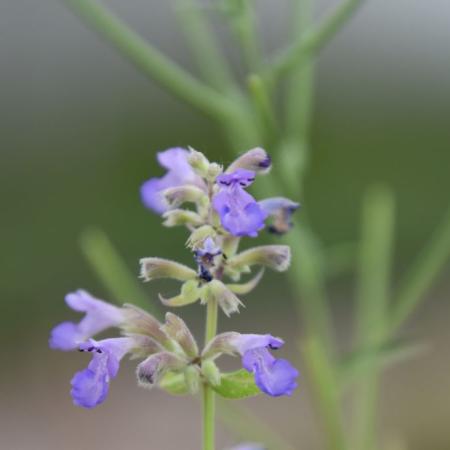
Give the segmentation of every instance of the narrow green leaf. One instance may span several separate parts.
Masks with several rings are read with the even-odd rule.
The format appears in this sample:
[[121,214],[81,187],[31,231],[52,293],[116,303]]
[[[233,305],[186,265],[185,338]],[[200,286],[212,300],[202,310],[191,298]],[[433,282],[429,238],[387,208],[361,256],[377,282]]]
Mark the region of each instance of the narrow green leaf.
[[225,398],[232,399],[239,399],[256,396],[261,393],[254,380],[254,375],[241,368],[240,370],[231,373],[223,374],[221,379],[221,383],[213,388],[218,394]]
[[180,373],[168,372],[162,379],[159,384],[159,387],[164,390],[170,394],[175,395],[187,395],[189,392],[188,386],[187,386],[184,374]]

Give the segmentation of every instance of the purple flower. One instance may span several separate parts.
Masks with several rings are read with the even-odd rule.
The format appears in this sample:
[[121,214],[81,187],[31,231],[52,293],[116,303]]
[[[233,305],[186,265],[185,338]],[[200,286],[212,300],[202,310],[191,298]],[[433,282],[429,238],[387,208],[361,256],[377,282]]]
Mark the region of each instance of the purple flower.
[[260,207],[265,211],[267,215],[272,217],[274,219],[268,228],[269,232],[280,235],[285,233],[292,228],[292,222],[291,218],[293,214],[300,206],[300,204],[286,198],[280,197],[274,197],[263,200],[259,202]]
[[265,450],[260,444],[248,443],[243,443],[228,450]]
[[213,197],[213,207],[219,215],[223,228],[235,236],[245,236],[256,237],[259,230],[263,228],[267,214],[250,194],[243,189],[251,185],[255,178],[255,173],[245,169],[238,169],[233,172],[219,175],[216,181],[220,188],[218,193]]
[[209,270],[214,267],[214,259],[222,253],[221,248],[217,245],[211,237],[207,237],[204,242],[202,246],[194,251],[194,256],[196,261],[198,265],[199,277],[204,280],[208,282],[212,280],[212,276]]
[[168,205],[162,193],[166,189],[189,184],[204,188],[204,181],[196,174],[191,166],[188,162],[189,151],[185,149],[176,147],[157,153],[157,159],[160,165],[167,169],[167,173],[163,176],[159,178],[152,178],[142,184],[140,192],[142,201],[146,207],[160,214],[164,213],[168,209]]
[[50,348],[66,351],[74,350],[81,343],[110,327],[117,326],[123,322],[124,318],[123,311],[117,307],[95,298],[87,292],[83,290],[79,290],[68,294],[65,298],[67,305],[73,310],[86,313],[85,317],[78,323],[68,322],[64,322],[53,328],[49,341]]
[[241,354],[243,367],[248,371],[254,373],[256,385],[265,393],[275,397],[285,395],[291,395],[297,386],[296,380],[299,374],[297,370],[286,360],[274,358],[268,349],[275,350],[281,348],[284,343],[281,339],[268,335],[244,334],[239,334],[233,340],[233,344],[237,351]]
[[119,369],[120,362],[124,355],[132,349],[135,344],[131,337],[121,337],[102,340],[97,342],[91,339],[79,346],[79,350],[92,353],[92,359],[87,368],[75,374],[71,382],[72,387],[71,394],[75,405],[87,408],[92,408],[100,404],[105,400],[109,390],[110,380],[116,377]]

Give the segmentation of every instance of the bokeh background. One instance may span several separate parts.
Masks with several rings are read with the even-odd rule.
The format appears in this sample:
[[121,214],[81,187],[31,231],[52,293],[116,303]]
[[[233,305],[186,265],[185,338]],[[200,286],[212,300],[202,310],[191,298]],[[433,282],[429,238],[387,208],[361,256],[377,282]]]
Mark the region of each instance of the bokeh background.
[[[56,353],[46,349],[50,326],[72,316],[63,303],[64,293],[82,286],[101,297],[112,298],[85,262],[79,246],[80,234],[91,225],[104,229],[136,276],[139,257],[157,255],[188,261],[182,231],[162,229],[159,219],[140,205],[138,186],[152,175],[162,174],[154,159],[155,153],[170,146],[190,145],[227,164],[231,159],[222,136],[209,122],[147,80],[57,0],[0,0],[0,69],[1,193],[1,331],[3,355],[1,364],[0,443],[1,450],[172,449],[199,450],[199,406],[194,400],[170,398],[164,393],[144,391],[135,387],[133,365],[124,365],[107,402],[92,412],[72,407],[68,384],[73,373],[86,363],[85,355]],[[313,156],[302,203],[306,203],[312,224],[327,244],[357,240],[362,192],[375,181],[385,181],[397,196],[396,270],[399,275],[425,242],[449,205],[450,174],[450,3],[446,0],[370,0],[331,44],[322,52],[318,65],[312,138]],[[429,344],[427,353],[386,372],[381,400],[381,431],[394,450],[450,449],[449,278],[448,266],[404,334]],[[221,327],[293,336],[302,331],[292,314],[293,300],[282,275],[270,276],[248,300],[248,308]],[[172,11],[175,2],[152,0],[104,1],[154,44],[189,69],[193,66]],[[251,411],[274,426],[300,449],[320,449],[320,431],[306,387],[290,399],[259,398],[244,402]],[[257,0],[263,41],[268,52],[286,42],[288,1]],[[353,295],[353,272],[335,280],[328,286],[343,341],[347,338]],[[198,305],[187,309],[187,320],[199,333],[203,311]],[[175,286],[146,285],[149,302],[157,302],[157,291],[172,292]],[[223,447],[236,441],[229,429],[221,426],[218,440]],[[239,74],[239,62],[229,43],[224,45]],[[288,352],[295,359],[296,342],[292,339]],[[319,12],[336,1],[319,2]],[[227,36],[217,23],[217,33]]]

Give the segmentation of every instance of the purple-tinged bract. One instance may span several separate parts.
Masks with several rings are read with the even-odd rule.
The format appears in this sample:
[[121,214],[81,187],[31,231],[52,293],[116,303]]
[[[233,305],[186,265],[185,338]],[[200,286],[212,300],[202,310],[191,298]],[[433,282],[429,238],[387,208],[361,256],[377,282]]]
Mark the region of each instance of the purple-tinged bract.
[[251,185],[255,178],[255,173],[251,171],[243,169],[238,169],[230,174],[222,174],[217,177],[217,183],[220,187],[219,192],[213,197],[213,206],[220,217],[221,223],[225,230],[235,236],[245,236],[256,237],[259,230],[263,228],[267,215],[253,197],[243,189]]
[[160,165],[167,169],[167,173],[163,176],[159,178],[152,178],[142,184],[140,192],[143,204],[148,208],[159,214],[166,212],[168,208],[168,204],[163,195],[164,190],[170,188],[188,184],[195,185],[199,187],[204,187],[204,181],[196,174],[191,166],[188,162],[189,151],[185,149],[176,147],[157,153],[157,159]]
[[75,405],[87,408],[92,408],[100,404],[105,400],[109,390],[110,380],[116,376],[118,372],[120,361],[123,357],[134,345],[132,338],[123,337],[107,339],[97,342],[91,339],[79,347],[79,351],[86,351],[92,353],[92,359],[87,368],[82,371],[76,373],[71,382],[72,387],[71,394]]
[[53,349],[68,351],[76,349],[83,342],[108,328],[117,326],[124,321],[123,311],[119,308],[92,296],[87,292],[83,290],[79,290],[68,294],[65,298],[67,305],[73,310],[86,313],[85,317],[78,323],[68,322],[64,322],[53,328],[49,341],[49,346]]

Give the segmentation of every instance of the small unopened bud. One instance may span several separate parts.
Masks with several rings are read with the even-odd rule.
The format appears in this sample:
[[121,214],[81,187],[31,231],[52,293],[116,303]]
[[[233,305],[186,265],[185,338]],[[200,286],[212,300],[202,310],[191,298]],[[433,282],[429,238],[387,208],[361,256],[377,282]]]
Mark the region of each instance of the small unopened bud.
[[201,367],[203,376],[205,377],[209,384],[213,386],[217,386],[220,384],[221,380],[221,374],[219,369],[212,359],[210,359],[202,362],[202,366]]
[[162,352],[152,355],[137,366],[137,376],[139,384],[145,387],[150,388],[156,385],[165,373],[170,370],[182,370],[186,365],[188,363],[176,355],[169,352]]
[[191,249],[195,250],[202,246],[203,242],[208,238],[214,239],[217,233],[212,226],[208,225],[203,225],[192,232],[187,241],[186,244]]
[[196,186],[188,184],[185,185],[173,187],[167,189],[163,191],[163,195],[168,203],[169,208],[177,208],[184,203],[188,202],[195,203],[200,203],[203,199],[207,199],[207,195],[203,190]]
[[164,346],[170,346],[170,339],[167,334],[163,331],[161,329],[162,324],[154,317],[142,309],[130,304],[125,304],[123,309],[125,318],[124,322],[121,325],[122,330],[126,333],[147,336],[151,337]]
[[166,312],[166,320],[162,328],[163,331],[180,345],[180,346],[186,354],[188,356],[192,358],[198,356],[198,349],[197,344],[192,334],[184,321],[180,317],[170,312]]
[[191,226],[196,227],[202,225],[203,221],[200,215],[192,211],[181,209],[173,209],[175,210],[170,210],[164,213],[162,216],[164,220],[163,225],[168,227],[181,226]]
[[196,272],[192,269],[182,264],[166,259],[154,257],[140,258],[140,277],[147,282],[155,279],[166,278],[175,279],[181,281],[185,281],[193,279],[196,277]]
[[200,376],[199,371],[197,367],[190,365],[192,366],[187,366],[185,370],[184,369],[184,374],[186,385],[190,394],[195,394],[198,392],[200,383]]
[[219,176],[223,171],[223,167],[220,165],[216,163],[211,163],[208,168],[208,169],[206,177],[208,181],[213,182],[216,180],[217,176]]
[[236,353],[234,342],[239,338],[240,334],[236,332],[226,332],[218,335],[213,338],[205,347],[202,353],[202,359],[206,361],[207,360],[213,360],[223,354],[228,354],[232,355]]
[[190,147],[190,153],[188,157],[188,162],[197,174],[202,177],[206,178],[208,170],[210,164],[208,159],[201,152],[197,151]]
[[221,281],[217,280],[212,280],[211,282],[204,286],[204,294],[201,301],[205,303],[211,300],[215,300],[227,316],[230,316],[231,314],[239,312],[239,306],[243,306],[243,304],[236,295],[231,292]]
[[261,246],[255,247],[240,253],[229,260],[228,263],[232,269],[239,269],[244,268],[247,266],[259,265],[273,269],[273,270],[281,272],[287,270],[290,264],[291,256],[290,247],[283,245],[268,245],[266,246]]
[[258,147],[248,151],[240,156],[227,168],[226,172],[231,173],[238,169],[244,169],[252,171],[256,173],[264,174],[269,172],[271,167],[271,158],[264,149]]

